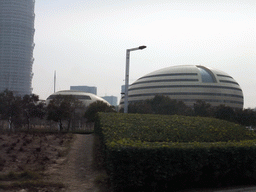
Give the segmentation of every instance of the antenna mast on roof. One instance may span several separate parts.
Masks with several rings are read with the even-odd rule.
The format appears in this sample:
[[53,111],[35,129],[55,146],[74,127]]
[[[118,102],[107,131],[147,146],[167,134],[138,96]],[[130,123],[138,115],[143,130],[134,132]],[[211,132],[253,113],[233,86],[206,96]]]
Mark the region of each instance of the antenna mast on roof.
[[55,94],[56,84],[56,69],[54,72],[54,92]]

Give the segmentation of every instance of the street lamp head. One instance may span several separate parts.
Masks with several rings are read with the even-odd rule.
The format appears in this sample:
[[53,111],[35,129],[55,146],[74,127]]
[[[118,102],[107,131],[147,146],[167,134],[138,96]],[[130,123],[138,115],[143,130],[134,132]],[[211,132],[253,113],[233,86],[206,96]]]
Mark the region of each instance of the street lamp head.
[[139,46],[139,50],[140,48],[141,50],[146,48],[146,46],[144,44],[143,46]]

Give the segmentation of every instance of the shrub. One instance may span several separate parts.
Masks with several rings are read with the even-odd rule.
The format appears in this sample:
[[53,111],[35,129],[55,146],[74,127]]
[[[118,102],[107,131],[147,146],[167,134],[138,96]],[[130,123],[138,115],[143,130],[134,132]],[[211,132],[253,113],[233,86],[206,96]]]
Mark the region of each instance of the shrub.
[[256,162],[256,135],[242,126],[232,123],[226,121],[209,118],[177,116],[126,114],[99,113],[99,118],[95,124],[95,132],[101,139],[106,169],[109,175],[112,187],[116,191],[127,191],[131,190],[144,191],[167,191],[179,189],[182,187],[200,187],[214,186],[223,186],[233,184],[243,184],[255,182]]
[[89,105],[88,109],[86,111],[84,116],[87,120],[89,122],[95,122],[96,118],[97,118],[96,114],[99,112],[116,112],[113,106],[111,106],[106,103],[102,101],[97,101]]
[[246,140],[251,139],[255,139],[256,137],[255,133],[246,129],[245,127],[237,124],[222,120],[218,120],[213,118],[191,117],[174,115],[173,116],[163,115],[155,115],[147,114],[149,115],[137,114],[114,114],[109,113],[105,114],[100,114],[100,122],[103,125],[102,130],[104,132],[104,136],[108,142],[116,141],[124,139],[129,139],[135,141],[139,140],[143,142],[213,142],[222,142]]

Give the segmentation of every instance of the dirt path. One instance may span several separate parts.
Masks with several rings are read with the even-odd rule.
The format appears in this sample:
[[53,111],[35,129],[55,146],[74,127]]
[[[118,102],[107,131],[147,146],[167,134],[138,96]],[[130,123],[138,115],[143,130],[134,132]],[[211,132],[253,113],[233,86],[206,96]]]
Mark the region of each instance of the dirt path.
[[51,168],[52,173],[52,177],[55,181],[64,183],[66,187],[63,191],[85,192],[95,192],[99,191],[93,182],[98,173],[97,171],[93,170],[92,166],[93,156],[92,158],[93,138],[93,134],[86,135],[80,134],[75,134],[75,140],[71,147],[70,151],[66,158],[60,159],[56,166]]

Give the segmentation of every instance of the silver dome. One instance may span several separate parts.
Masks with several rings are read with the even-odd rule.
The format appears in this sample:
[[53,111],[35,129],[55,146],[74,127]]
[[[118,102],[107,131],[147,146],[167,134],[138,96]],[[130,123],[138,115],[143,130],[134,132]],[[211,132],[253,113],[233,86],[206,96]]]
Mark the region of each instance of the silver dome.
[[[199,65],[181,65],[179,66],[174,66],[158,70],[141,77],[129,86],[128,93],[128,101],[129,103],[138,101],[142,101],[148,99],[152,99],[156,95],[164,95],[168,96],[172,99],[183,101],[187,105],[192,107],[194,103],[198,100],[202,100],[209,103],[213,106],[217,106],[222,104],[234,108],[238,108],[242,109],[244,101],[243,97],[243,93],[241,88],[237,82],[231,76],[224,72],[216,69],[209,68]],[[124,98],[122,98],[120,102],[120,109],[123,108]]]

